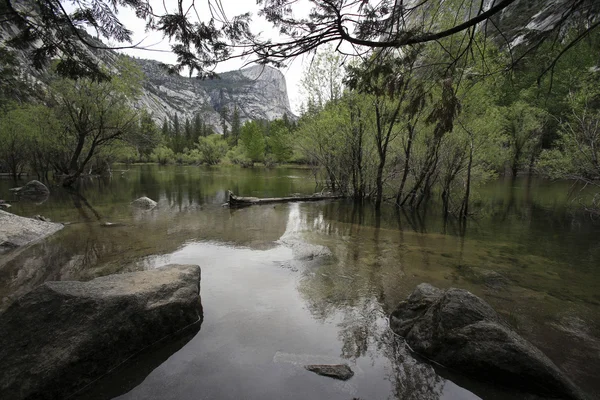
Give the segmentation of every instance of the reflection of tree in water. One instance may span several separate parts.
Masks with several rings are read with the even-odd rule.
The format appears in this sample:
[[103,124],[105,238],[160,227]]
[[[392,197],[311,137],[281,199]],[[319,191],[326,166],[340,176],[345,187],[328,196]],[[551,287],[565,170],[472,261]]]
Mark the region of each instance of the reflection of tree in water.
[[377,355],[374,353],[379,349],[370,349],[370,344],[386,330],[386,326],[381,323],[386,320],[382,318],[381,309],[377,301],[373,298],[360,300],[354,307],[349,307],[342,311],[342,320],[338,325],[339,329],[338,336],[342,342],[342,357],[348,359],[354,359],[359,357],[368,356],[374,359]]
[[312,216],[314,220],[300,218],[302,227],[295,226],[296,231],[310,227],[321,232],[335,230],[336,234],[344,236],[343,249],[336,249],[337,258],[321,265],[317,269],[311,268],[307,269],[298,289],[312,314],[318,320],[337,320],[338,336],[341,342],[341,357],[352,361],[362,357],[369,357],[374,365],[377,359],[386,359],[389,366],[387,379],[394,383],[394,397],[399,399],[430,400],[439,399],[443,392],[445,380],[437,374],[431,366],[417,360],[409,354],[402,339],[393,334],[388,328],[387,313],[384,285],[385,275],[381,273],[381,268],[387,261],[386,246],[381,244],[378,227],[372,231],[372,240],[356,233],[361,229],[359,225],[343,226],[326,222],[321,212]]
[[[338,337],[342,343],[341,357],[352,360],[362,357],[369,357],[373,363],[379,358],[386,358],[390,366],[387,377],[394,385],[394,398],[406,400],[435,400],[442,396],[445,380],[437,374],[431,366],[415,359],[405,347],[403,339],[399,338],[389,330],[386,316],[378,299],[374,296],[361,298],[358,294],[353,299],[348,296],[340,296],[348,291],[350,287],[341,280],[331,280],[317,272],[314,276],[306,278],[302,283],[300,289],[313,316],[320,320],[333,319],[338,320]],[[340,286],[336,289],[336,281]]]

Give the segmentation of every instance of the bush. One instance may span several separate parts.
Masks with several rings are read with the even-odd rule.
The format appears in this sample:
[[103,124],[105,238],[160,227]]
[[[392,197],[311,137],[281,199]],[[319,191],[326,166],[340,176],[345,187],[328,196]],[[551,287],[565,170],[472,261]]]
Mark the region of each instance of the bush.
[[175,158],[175,154],[173,150],[163,145],[161,145],[155,148],[150,157],[153,162],[157,162],[161,165],[165,165],[173,162]]
[[234,147],[227,153],[227,157],[232,164],[239,165],[243,167],[253,167],[253,162],[247,156],[245,150],[242,145],[239,145]]
[[226,154],[228,149],[228,145],[222,136],[217,134],[206,137],[200,137],[196,143],[197,151],[199,151],[201,160],[208,165],[217,165]]

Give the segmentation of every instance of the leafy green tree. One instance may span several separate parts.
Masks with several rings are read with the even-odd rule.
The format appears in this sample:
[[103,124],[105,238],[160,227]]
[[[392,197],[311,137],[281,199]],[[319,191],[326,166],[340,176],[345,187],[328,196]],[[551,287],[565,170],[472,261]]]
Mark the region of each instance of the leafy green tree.
[[32,107],[23,107],[21,108],[14,108],[4,113],[0,118],[0,141],[2,144],[0,147],[0,163],[11,175],[15,182],[25,170],[28,162],[29,148],[32,144],[32,138],[34,134],[31,118]]
[[120,73],[108,81],[99,82],[86,78],[75,81],[68,79],[59,79],[51,85],[51,91],[54,103],[54,109],[58,118],[63,122],[64,129],[59,133],[64,152],[69,161],[59,169],[66,175],[63,181],[64,186],[70,186],[75,183],[97,151],[115,141],[120,140],[134,132],[137,127],[138,118],[137,114],[130,106],[130,102],[136,99],[140,92],[141,86],[140,71],[130,63],[122,62],[120,66]]
[[303,94],[311,108],[322,109],[327,102],[339,100],[342,96],[344,87],[343,82],[343,76],[340,72],[342,64],[342,56],[335,52],[334,45],[329,45],[319,50],[307,67],[303,74],[300,84]]
[[[123,139],[132,147],[126,152],[120,149],[121,154],[127,154],[127,159],[131,158],[131,149],[137,154],[137,159],[145,158],[148,159],[152,151],[161,141],[161,133],[155,123],[152,114],[145,110],[141,110],[139,117],[139,124],[138,129],[134,130],[131,134]],[[118,158],[123,160],[123,157]]]
[[220,135],[214,134],[205,138],[204,137],[200,138],[196,144],[197,149],[199,150],[200,154],[201,161],[209,165],[217,165],[226,154],[228,149],[227,141]]
[[583,76],[578,87],[573,89],[568,96],[569,112],[560,122],[559,137],[555,148],[545,150],[540,159],[537,166],[540,171],[553,178],[574,179],[599,186],[600,174],[600,72],[592,71]]
[[[543,13],[528,0],[501,0],[483,3],[479,0],[450,0],[442,2],[423,1],[408,7],[403,1],[385,0],[373,3],[350,0],[326,1],[309,0],[312,7],[310,15],[295,15],[289,1],[277,0],[260,0],[260,14],[278,28],[283,38],[275,41],[260,38],[250,31],[250,15],[224,16],[218,0],[208,0],[206,9],[222,11],[208,14],[197,9],[197,2],[181,1],[174,5],[165,6],[163,12],[152,6],[150,0],[72,2],[71,7],[64,7],[64,1],[48,0],[35,1],[36,7],[29,7],[25,1],[5,0],[0,5],[3,20],[14,26],[6,40],[12,46],[30,50],[31,54],[27,59],[36,67],[41,67],[56,54],[62,54],[58,70],[63,74],[72,77],[84,76],[108,79],[110,74],[100,69],[89,50],[107,47],[83,33],[90,27],[106,39],[120,43],[132,41],[132,33],[118,17],[118,5],[127,8],[146,21],[146,25],[168,37],[178,62],[171,70],[178,72],[187,67],[191,73],[198,71],[201,77],[209,75],[217,62],[229,59],[239,50],[244,57],[254,53],[260,62],[279,65],[296,56],[312,52],[321,46],[336,43],[335,51],[344,53],[347,46],[376,49],[399,49],[425,43],[440,44],[441,39],[447,38],[467,44],[456,53],[450,53],[454,59],[466,59],[480,49],[471,40],[473,32],[498,30],[497,36],[509,41],[516,37],[533,36],[521,45],[525,55],[544,41],[561,43],[566,51],[599,26],[600,4],[595,0],[561,1],[549,2]],[[560,34],[572,26],[581,30],[581,34],[562,43]],[[189,15],[205,15],[205,20],[189,19]],[[530,28],[544,23],[544,30]],[[504,13],[512,18],[500,18]]]
[[245,123],[241,130],[241,137],[240,139],[246,155],[252,162],[261,162],[264,160],[266,143],[261,127],[257,121],[250,121]]
[[507,137],[512,153],[511,155],[510,166],[512,176],[516,177],[519,170],[527,159],[532,166],[538,152],[541,150],[541,142],[546,115],[545,111],[529,104],[525,101],[519,100],[504,109],[504,115],[503,132]]
[[175,154],[172,149],[164,145],[160,145],[154,149],[151,155],[151,159],[156,162],[162,165],[165,165],[174,161],[175,157]]
[[289,161],[293,152],[293,142],[291,133],[284,120],[275,120],[270,124],[269,131],[269,135],[266,143],[270,153],[276,162],[281,163]]

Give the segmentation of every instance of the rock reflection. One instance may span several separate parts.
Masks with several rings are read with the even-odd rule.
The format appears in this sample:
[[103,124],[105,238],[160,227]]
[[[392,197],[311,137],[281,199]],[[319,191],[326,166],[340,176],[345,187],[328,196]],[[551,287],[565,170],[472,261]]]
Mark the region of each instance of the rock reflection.
[[137,261],[147,256],[165,254],[173,252],[189,241],[208,241],[212,240],[259,249],[272,248],[285,230],[288,217],[286,207],[255,207],[233,211],[212,205],[203,210],[186,213],[175,212],[165,207],[147,212],[126,208],[129,215],[119,226],[105,227],[93,218],[91,222],[70,224],[58,233],[43,241],[26,248],[0,256],[0,311],[4,309],[15,299],[47,280],[86,280],[109,274],[135,271],[141,268]]
[[130,391],[144,381],[151,372],[163,363],[172,355],[183,348],[199,332],[201,325],[201,321],[172,336],[156,343],[111,371],[79,392],[70,396],[69,399],[78,400],[107,400],[112,399]]

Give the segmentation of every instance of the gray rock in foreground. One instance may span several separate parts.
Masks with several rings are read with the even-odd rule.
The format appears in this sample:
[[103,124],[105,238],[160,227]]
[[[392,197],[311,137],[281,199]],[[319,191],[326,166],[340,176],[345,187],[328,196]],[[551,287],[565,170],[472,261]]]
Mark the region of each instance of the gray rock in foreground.
[[308,365],[304,367],[311,372],[314,372],[320,375],[330,377],[341,380],[347,380],[351,378],[354,374],[354,373],[347,364],[342,364],[332,365],[328,364],[324,364],[320,365]]
[[12,191],[16,193],[20,197],[36,201],[41,201],[45,200],[49,196],[50,192],[48,188],[42,183],[36,180],[32,180],[27,183],[21,187],[10,189]]
[[62,224],[47,222],[19,216],[0,210],[0,253],[5,250],[19,247],[52,234],[63,228]]
[[583,399],[583,395],[543,353],[504,324],[489,304],[467,291],[459,289],[440,290],[428,284],[421,284],[415,290],[391,315],[390,322],[392,330],[403,337],[414,351],[447,367],[464,373],[470,376],[515,388],[527,392],[555,398],[574,399]]
[[144,210],[149,210],[154,208],[157,204],[155,201],[147,197],[141,197],[131,202],[131,205],[137,208]]
[[44,283],[12,304],[0,317],[0,399],[60,399],[65,398],[103,375],[135,354],[156,342],[198,322],[203,317],[199,294],[200,267],[191,265],[173,265],[154,270],[101,277],[88,282],[61,281]]

